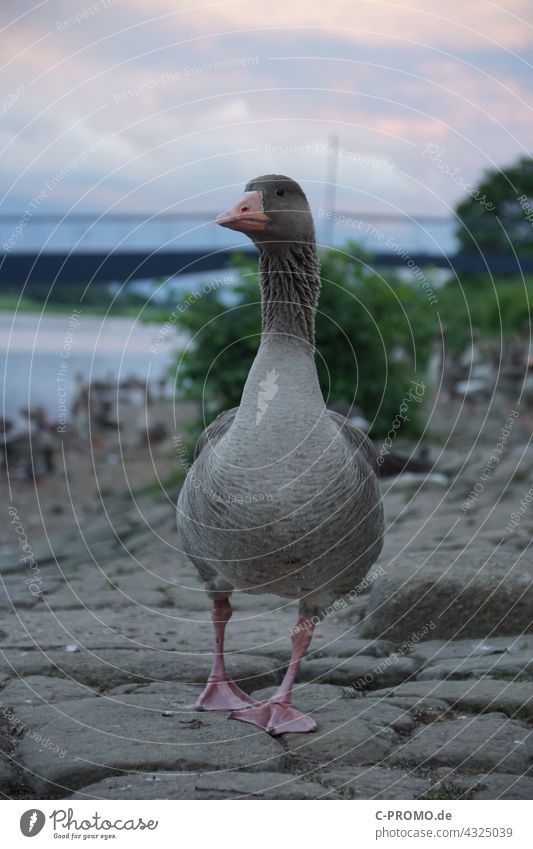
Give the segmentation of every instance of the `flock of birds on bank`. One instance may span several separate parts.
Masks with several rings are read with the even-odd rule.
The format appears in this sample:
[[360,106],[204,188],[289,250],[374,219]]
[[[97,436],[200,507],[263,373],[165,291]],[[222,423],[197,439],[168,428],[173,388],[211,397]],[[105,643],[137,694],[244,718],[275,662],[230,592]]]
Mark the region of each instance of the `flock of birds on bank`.
[[165,386],[159,383],[152,387],[145,381],[132,376],[119,382],[110,375],[105,379],[95,379],[86,384],[80,376],[77,377],[73,403],[68,416],[68,427],[62,427],[39,405],[23,408],[13,417],[0,418],[0,467],[12,479],[40,480],[56,471],[56,457],[61,441],[72,436],[88,439],[93,449],[99,449],[103,432],[118,432],[121,425],[120,414],[127,407],[136,407],[143,410],[135,426],[134,443],[140,446],[157,443],[168,437],[170,430],[161,420],[161,416],[156,416],[153,421],[147,422],[146,409],[154,406],[164,396]]

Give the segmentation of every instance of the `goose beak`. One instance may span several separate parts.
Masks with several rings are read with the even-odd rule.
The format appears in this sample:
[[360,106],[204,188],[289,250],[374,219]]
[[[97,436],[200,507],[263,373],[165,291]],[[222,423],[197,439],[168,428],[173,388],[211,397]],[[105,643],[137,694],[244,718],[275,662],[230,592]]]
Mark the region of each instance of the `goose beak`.
[[243,232],[260,231],[264,230],[268,221],[268,216],[264,213],[262,193],[259,191],[244,192],[242,197],[234,207],[221,213],[216,220],[219,225],[230,229]]

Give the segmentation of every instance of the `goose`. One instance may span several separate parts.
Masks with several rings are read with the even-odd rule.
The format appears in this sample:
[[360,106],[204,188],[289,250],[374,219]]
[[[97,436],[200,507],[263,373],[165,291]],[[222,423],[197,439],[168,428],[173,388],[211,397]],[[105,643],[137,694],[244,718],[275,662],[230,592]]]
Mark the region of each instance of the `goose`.
[[[366,434],[326,407],[315,366],[314,327],[320,287],[320,269],[312,213],[300,184],[283,175],[265,175],[249,181],[240,202],[217,218],[218,225],[248,235],[259,250],[262,326],[261,343],[244,386],[239,407],[222,413],[201,435],[177,503],[177,525],[184,550],[196,568],[211,600],[215,643],[212,671],[195,707],[201,710],[231,710],[230,717],[261,727],[273,735],[316,731],[316,722],[292,705],[292,689],[315,628],[328,606],[356,587],[380,554],[383,544],[384,522],[378,478],[378,453]],[[232,612],[230,599],[233,589],[253,594],[268,593],[299,601],[299,618],[291,630],[292,652],[283,682],[266,703],[257,703],[228,676],[224,661],[224,634]]]

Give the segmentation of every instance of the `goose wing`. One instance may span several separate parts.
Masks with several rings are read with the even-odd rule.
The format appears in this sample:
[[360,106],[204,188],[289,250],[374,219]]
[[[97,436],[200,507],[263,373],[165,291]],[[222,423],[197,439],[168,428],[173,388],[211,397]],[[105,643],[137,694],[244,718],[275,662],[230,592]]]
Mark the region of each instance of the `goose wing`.
[[338,427],[342,434],[354,451],[361,451],[362,455],[377,475],[379,470],[378,455],[377,450],[373,443],[364,431],[353,425],[344,417],[340,414],[328,409],[328,413]]
[[196,444],[194,455],[195,461],[208,444],[216,444],[225,434],[231,426],[239,407],[235,407],[220,414],[217,417],[201,434]]

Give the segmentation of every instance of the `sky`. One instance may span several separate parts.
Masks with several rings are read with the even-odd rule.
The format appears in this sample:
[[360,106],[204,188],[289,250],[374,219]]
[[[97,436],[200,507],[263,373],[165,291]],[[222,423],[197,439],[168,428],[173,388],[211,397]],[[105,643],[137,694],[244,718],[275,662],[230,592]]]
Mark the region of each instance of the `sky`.
[[19,213],[218,210],[226,207],[251,177],[266,173],[285,173],[301,182],[316,210],[328,202],[327,185],[337,161],[337,208],[362,212],[449,215],[488,168],[502,167],[531,152],[532,124],[533,5],[530,0],[434,2],[430,0],[329,0],[315,4],[312,0],[198,0],[43,0],[34,4],[18,0],[1,0],[0,27],[2,35],[0,117],[1,211]]

